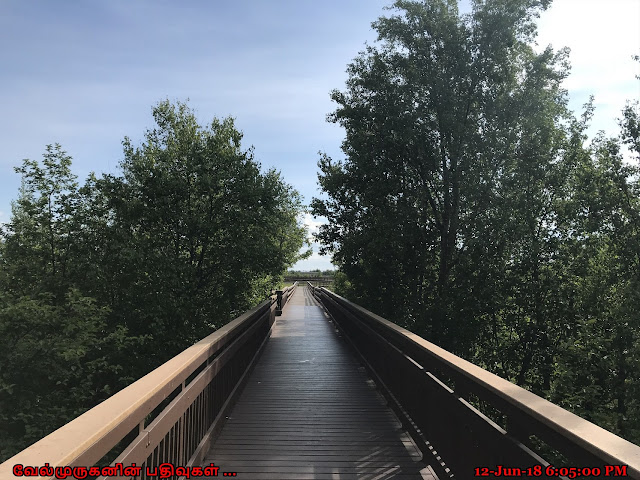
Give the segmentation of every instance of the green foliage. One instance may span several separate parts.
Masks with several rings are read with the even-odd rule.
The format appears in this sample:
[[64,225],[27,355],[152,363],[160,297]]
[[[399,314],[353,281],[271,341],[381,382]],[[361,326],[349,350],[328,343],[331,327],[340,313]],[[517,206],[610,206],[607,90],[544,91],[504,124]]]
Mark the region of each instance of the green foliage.
[[637,169],[621,159],[623,143],[638,160],[638,105],[631,102],[623,112],[620,138],[608,139],[601,135],[589,143],[585,133],[594,108],[589,102],[581,119],[574,119],[566,107],[566,94],[560,83],[568,75],[567,50],[534,52],[535,18],[550,3],[531,0],[472,2],[472,13],[461,16],[455,0],[400,1],[393,3],[397,14],[374,22],[380,44],[366,49],[348,68],[347,90],[331,92],[338,108],[328,119],[346,128],[343,162],[321,155],[319,183],[327,198],[312,200],[312,213],[329,218],[317,237],[339,266],[335,288],[353,300],[455,352],[626,437],[640,442],[638,321],[640,193]]
[[81,188],[71,172],[71,158],[57,145],[47,147],[42,164],[28,159],[17,170],[23,181],[20,195],[13,205],[13,216],[0,236],[0,462],[82,413],[263,299],[282,280],[284,272],[300,258],[300,249],[306,242],[306,229],[298,220],[303,211],[300,195],[274,170],[262,173],[250,150],[241,149],[242,136],[231,118],[213,120],[209,126],[201,127],[186,104],[162,101],[152,110],[157,127],[146,132],[144,143],[137,148],[125,137],[121,176],[90,176]]
[[4,246],[4,267],[8,269],[10,280],[7,286],[16,295],[26,295],[32,293],[35,286],[36,292],[50,292],[54,294],[54,301],[61,301],[68,287],[69,267],[72,240],[76,232],[72,217],[78,202],[78,193],[76,179],[70,170],[71,158],[57,145],[47,145],[42,167],[35,161],[25,160],[22,166],[14,170],[22,175],[22,185],[19,199],[12,204],[12,218],[6,229],[10,233]]
[[54,300],[52,294],[41,294],[37,296],[12,298],[4,294],[0,296],[0,364],[2,368],[0,375],[0,450],[3,458],[29,445],[101,401],[128,382],[121,365],[109,363],[115,353],[127,350],[133,344],[122,327],[107,332],[105,320],[109,310],[105,307],[98,307],[93,299],[82,296],[77,289],[70,289],[63,300]]
[[[398,312],[408,325],[460,352],[467,350],[476,327],[468,311],[491,308],[483,291],[476,291],[462,301],[452,284],[473,273],[476,257],[487,259],[504,254],[504,246],[487,244],[487,239],[511,236],[513,228],[530,229],[545,200],[521,190],[524,185],[554,182],[544,167],[554,162],[560,145],[556,120],[564,114],[565,97],[558,84],[566,76],[565,52],[535,54],[527,42],[534,35],[533,20],[540,2],[522,1],[505,4],[475,2],[473,15],[460,17],[456,2],[398,2],[393,6],[402,13],[373,23],[383,44],[378,48],[370,47],[350,66],[346,92],[333,91],[332,98],[340,106],[329,119],[344,126],[347,135],[343,148],[348,160],[338,163],[323,155],[320,160],[320,185],[330,198],[311,203],[315,214],[327,216],[329,224],[321,228],[319,238],[350,279],[359,302],[383,307],[382,315]],[[505,216],[501,205],[510,205],[514,200],[519,202],[529,217]],[[496,186],[510,186],[508,195]]]
[[[114,284],[127,286],[111,306],[132,332],[152,335],[154,339],[142,356],[155,364],[176,353],[257,302],[278,282],[282,273],[298,259],[298,252],[305,239],[305,231],[296,221],[302,207],[299,195],[273,169],[262,175],[251,150],[243,151],[240,144],[242,135],[235,127],[232,119],[214,120],[208,128],[199,127],[193,113],[183,104],[173,105],[165,100],[153,110],[157,128],[147,132],[145,142],[135,149],[129,139],[124,140],[125,158],[121,165],[123,178],[105,178],[99,185],[110,202],[107,213],[115,215],[116,241],[119,247],[110,261],[116,262]],[[158,343],[164,346],[162,350],[152,347]]]
[[342,272],[339,271],[335,273],[334,279],[333,290],[338,294],[344,297],[353,297],[354,295],[353,288],[347,276]]

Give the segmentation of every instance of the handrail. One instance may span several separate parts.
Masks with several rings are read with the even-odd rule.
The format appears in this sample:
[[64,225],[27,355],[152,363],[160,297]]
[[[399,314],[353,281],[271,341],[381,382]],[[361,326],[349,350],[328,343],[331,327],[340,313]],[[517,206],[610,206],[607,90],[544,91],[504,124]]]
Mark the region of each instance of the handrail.
[[290,297],[298,283],[296,280],[293,285],[286,288],[282,290],[276,290],[276,310],[275,312],[276,316],[280,316],[284,307],[288,301]]
[[[231,406],[242,382],[269,335],[275,319],[276,297],[272,296],[253,309],[248,311],[182,352],[145,376],[11,458],[0,465],[0,478],[12,478],[14,465],[32,466],[87,467],[95,465],[123,440],[133,433],[134,437],[114,462],[151,468],[165,462],[183,466],[196,465],[201,462],[211,442],[222,425],[225,413]],[[287,299],[298,285],[285,288]],[[160,413],[148,423],[148,416],[160,409]]]
[[[437,454],[447,467],[439,472],[445,477],[472,478],[475,468],[484,467],[494,470],[499,465],[520,468],[542,465],[541,478],[564,478],[570,470],[554,470],[554,467],[601,468],[603,476],[608,465],[609,473],[621,471],[612,466],[625,464],[627,476],[640,480],[640,447],[532,393],[445,350],[324,288],[315,287],[309,283],[312,293],[329,312],[370,368],[376,379],[394,400],[423,447],[423,454]],[[546,470],[550,463],[541,457],[540,440],[559,453],[566,458],[566,465],[555,464]],[[472,404],[488,406],[505,420],[503,426],[499,426]]]
[[297,276],[293,275],[291,276],[285,276],[285,282],[288,281],[309,282],[313,283],[330,284],[334,281],[334,276],[317,275],[319,276]]

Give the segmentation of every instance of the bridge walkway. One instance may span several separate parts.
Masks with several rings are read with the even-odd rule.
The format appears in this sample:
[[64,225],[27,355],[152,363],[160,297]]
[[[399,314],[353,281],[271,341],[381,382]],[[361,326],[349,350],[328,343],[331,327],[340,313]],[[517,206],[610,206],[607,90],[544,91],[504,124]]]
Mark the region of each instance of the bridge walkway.
[[398,478],[435,479],[431,469],[422,462],[420,454],[346,342],[342,339],[322,308],[305,288],[298,288],[274,326],[272,335],[218,437],[205,459],[204,464],[214,463],[224,472],[234,471],[240,479],[383,479]]

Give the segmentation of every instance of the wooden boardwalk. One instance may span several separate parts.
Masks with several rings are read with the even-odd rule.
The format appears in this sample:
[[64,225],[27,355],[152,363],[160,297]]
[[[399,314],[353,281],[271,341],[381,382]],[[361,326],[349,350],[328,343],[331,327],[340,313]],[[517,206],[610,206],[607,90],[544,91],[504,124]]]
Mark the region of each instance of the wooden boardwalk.
[[215,463],[222,472],[237,472],[237,479],[368,479],[415,478],[434,479],[429,468],[420,461],[420,454],[344,340],[340,337],[322,309],[304,287],[299,287],[276,322],[272,335],[236,404],[204,463]]

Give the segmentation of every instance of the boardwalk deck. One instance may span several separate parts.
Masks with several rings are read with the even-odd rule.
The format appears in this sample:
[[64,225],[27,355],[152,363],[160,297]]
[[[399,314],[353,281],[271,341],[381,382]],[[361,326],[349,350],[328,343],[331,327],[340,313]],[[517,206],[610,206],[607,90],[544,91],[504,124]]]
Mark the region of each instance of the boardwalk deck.
[[420,462],[420,454],[343,339],[338,335],[322,309],[304,288],[298,288],[279,318],[264,351],[219,436],[205,460],[204,464],[215,463],[222,472],[236,471],[238,479],[381,479],[400,478],[433,479],[431,469]]

